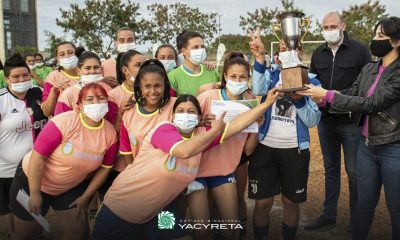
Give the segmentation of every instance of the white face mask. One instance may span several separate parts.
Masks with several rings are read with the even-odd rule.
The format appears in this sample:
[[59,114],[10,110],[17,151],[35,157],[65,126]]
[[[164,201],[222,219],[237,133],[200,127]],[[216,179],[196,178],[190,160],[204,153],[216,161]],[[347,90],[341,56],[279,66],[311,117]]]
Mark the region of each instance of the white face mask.
[[102,80],[102,74],[90,74],[88,75],[81,75],[81,81],[83,85],[87,85],[91,83],[96,83]]
[[27,92],[31,87],[32,89],[32,84],[31,80],[27,81],[18,83],[11,83],[11,90],[12,90],[18,93],[23,93]]
[[184,133],[188,133],[192,131],[198,124],[198,115],[194,114],[182,113],[175,113],[175,116],[173,122],[178,128],[180,132]]
[[241,82],[236,82],[228,79],[226,83],[226,87],[232,95],[236,96],[240,95],[248,89],[248,83],[247,81]]
[[97,104],[91,104],[83,105],[83,109],[82,113],[86,115],[89,118],[96,122],[100,122],[104,116],[108,113],[108,103],[101,103]]
[[338,30],[326,31],[322,31],[322,34],[325,40],[330,44],[335,44],[339,42],[341,40],[340,29],[336,29]]
[[194,49],[190,51],[190,56],[189,60],[195,65],[199,65],[203,63],[204,63],[205,60],[207,55],[206,54],[206,50],[205,48],[202,48],[198,49]]
[[129,79],[131,82],[135,82],[135,76],[132,76],[129,71],[128,69],[128,75],[130,76]]
[[136,46],[137,45],[133,42],[129,42],[131,43],[118,44],[117,46],[117,50],[119,53],[124,52],[126,52],[130,50],[135,50]]
[[34,64],[32,65],[28,65],[29,69],[32,70],[37,66]]
[[38,63],[34,64],[37,66],[35,67],[41,67],[45,64],[43,62],[42,63]]
[[174,60],[161,60],[159,61],[163,64],[166,71],[167,72],[171,71],[172,70],[176,67],[176,61]]
[[68,70],[71,70],[76,68],[77,67],[78,59],[74,54],[73,56],[66,58],[60,59],[59,62],[60,66]]

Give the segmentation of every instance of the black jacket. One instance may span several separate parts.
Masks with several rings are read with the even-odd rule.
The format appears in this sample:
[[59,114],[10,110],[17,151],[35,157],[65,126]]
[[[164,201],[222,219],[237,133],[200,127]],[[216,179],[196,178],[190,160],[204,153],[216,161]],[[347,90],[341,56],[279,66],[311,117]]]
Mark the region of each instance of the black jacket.
[[[349,89],[350,89],[357,78],[361,70],[364,66],[372,61],[369,49],[363,44],[355,40],[350,38],[346,32],[344,32],[344,37],[343,42],[338,49],[335,56],[333,54],[327,43],[325,43],[318,47],[313,53],[311,60],[311,65],[310,72],[316,74],[321,83],[321,84],[324,89],[341,91],[342,93],[347,94]],[[338,111],[330,109],[328,104],[327,108],[320,109],[322,113],[322,117],[337,116],[344,116],[348,118],[351,114],[344,115],[342,114],[330,114],[333,113],[341,113]]]
[[368,91],[376,78],[381,62],[370,63],[364,67],[349,93],[351,96],[339,94],[335,94],[334,100],[331,106],[340,109],[354,112],[357,114],[356,119],[358,126],[362,123],[362,115],[369,114],[368,131],[369,135],[367,140],[372,145],[380,145],[400,141],[400,57],[392,63],[384,70],[373,94],[371,97],[365,97]]

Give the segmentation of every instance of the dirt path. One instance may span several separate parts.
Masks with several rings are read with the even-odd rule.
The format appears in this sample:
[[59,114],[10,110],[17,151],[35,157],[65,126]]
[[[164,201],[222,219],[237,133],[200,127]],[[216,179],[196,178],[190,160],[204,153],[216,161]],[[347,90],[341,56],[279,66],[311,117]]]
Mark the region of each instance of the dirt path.
[[[348,190],[347,178],[342,164],[342,180],[341,193],[339,203],[337,222],[337,226],[323,231],[304,231],[304,225],[312,221],[320,215],[324,198],[324,171],[321,152],[320,149],[316,129],[311,129],[311,153],[310,176],[308,184],[308,198],[307,202],[301,205],[301,213],[300,224],[297,237],[298,240],[350,240],[351,238],[346,232],[347,226],[349,221]],[[383,194],[375,212],[375,218],[370,235],[370,240],[391,240],[391,228],[390,219],[386,207]],[[274,206],[271,213],[270,233],[269,240],[281,239],[281,232],[282,206],[279,198],[276,198]],[[60,227],[56,223],[54,214],[49,214],[48,219],[52,225],[51,227],[54,231],[50,234],[45,234],[43,239],[59,239]],[[0,221],[0,240],[6,240],[7,238],[5,231],[4,223]],[[254,201],[248,199],[248,220],[252,219],[252,210],[254,206]],[[252,233],[251,228],[252,224],[249,221],[249,233]],[[249,234],[249,239],[253,239],[252,234]]]

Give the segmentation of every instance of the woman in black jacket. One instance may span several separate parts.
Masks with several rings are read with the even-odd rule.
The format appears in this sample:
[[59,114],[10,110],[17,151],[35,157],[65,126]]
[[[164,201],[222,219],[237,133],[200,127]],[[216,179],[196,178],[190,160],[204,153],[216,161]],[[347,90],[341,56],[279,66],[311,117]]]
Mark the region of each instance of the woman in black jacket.
[[379,200],[382,184],[384,185],[386,201],[390,213],[392,224],[392,239],[400,240],[400,17],[391,17],[378,22],[375,28],[375,35],[370,45],[372,54],[381,58],[378,62],[368,64],[362,70],[351,90],[349,95],[343,95],[338,92],[330,91],[310,85],[310,89],[297,94],[312,96],[310,97],[322,99],[331,104],[331,107],[341,110],[354,112],[357,116],[357,125],[363,125],[362,136],[358,149],[357,161],[358,193],[356,220],[353,232],[354,240],[366,239],[372,222],[375,208]]

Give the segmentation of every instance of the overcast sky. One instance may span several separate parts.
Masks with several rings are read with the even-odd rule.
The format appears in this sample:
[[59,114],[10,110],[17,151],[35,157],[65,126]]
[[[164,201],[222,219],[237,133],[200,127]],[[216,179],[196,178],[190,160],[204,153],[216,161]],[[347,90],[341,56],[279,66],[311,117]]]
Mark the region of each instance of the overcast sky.
[[[281,8],[280,0],[246,0],[242,1],[232,0],[185,0],[180,2],[186,4],[192,7],[197,7],[203,12],[211,13],[214,10],[224,15],[221,19],[221,26],[222,30],[221,34],[226,34],[231,33],[236,34],[240,34],[244,33],[239,26],[240,16],[244,15],[248,12],[252,12],[256,9],[265,7],[274,8],[276,7]],[[43,49],[45,45],[44,29],[50,31],[57,35],[64,35],[62,29],[56,25],[56,18],[60,16],[60,8],[68,8],[71,3],[77,3],[83,6],[85,0],[37,0],[38,27],[39,41],[39,49]],[[343,10],[351,5],[358,4],[368,1],[362,0],[337,0],[333,1],[321,0],[295,0],[295,4],[305,10],[307,14],[311,14],[314,22],[316,18],[321,22],[324,14],[330,11]],[[380,2],[386,5],[387,13],[399,16],[400,10],[400,0],[381,0]],[[169,0],[156,1],[152,0],[140,0],[141,12],[146,12],[146,6],[156,2],[165,4],[178,2]]]

